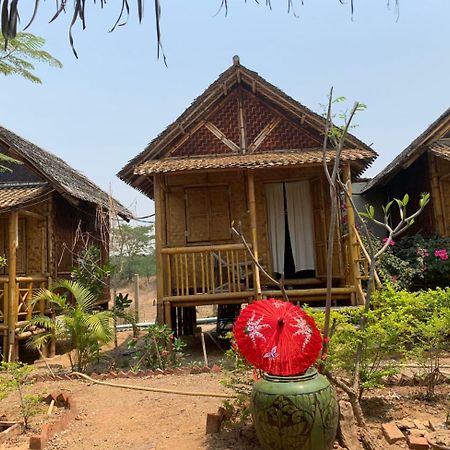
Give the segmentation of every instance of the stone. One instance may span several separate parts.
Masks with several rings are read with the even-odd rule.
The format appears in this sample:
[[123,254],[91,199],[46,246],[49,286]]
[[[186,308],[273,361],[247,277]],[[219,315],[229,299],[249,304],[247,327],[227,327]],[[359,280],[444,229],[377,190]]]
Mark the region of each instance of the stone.
[[393,444],[397,442],[404,441],[406,441],[406,438],[394,422],[390,422],[382,424],[382,431],[385,438],[389,444]]
[[409,438],[409,448],[412,450],[428,450],[429,448],[428,442],[426,438],[421,436],[416,436],[410,435]]
[[421,430],[425,430],[426,428],[426,427],[423,421],[416,419],[414,419],[413,422],[417,429]]
[[444,423],[440,420],[435,418],[430,418],[429,421],[428,425],[431,430],[433,431],[437,431],[441,429],[444,429],[445,427]]
[[400,430],[412,429],[416,427],[415,426],[413,422],[410,419],[406,418],[405,419],[399,420],[395,422],[397,426]]

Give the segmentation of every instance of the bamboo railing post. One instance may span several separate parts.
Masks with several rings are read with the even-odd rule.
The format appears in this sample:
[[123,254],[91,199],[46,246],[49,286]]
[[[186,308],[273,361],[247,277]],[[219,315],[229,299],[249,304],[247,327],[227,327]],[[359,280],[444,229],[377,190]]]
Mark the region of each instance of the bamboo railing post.
[[16,346],[15,331],[15,326],[17,319],[17,307],[18,301],[16,293],[17,252],[18,244],[18,212],[16,210],[10,214],[9,219],[8,238],[9,242],[8,269],[9,286],[8,293],[8,348],[6,358],[7,361],[12,361],[16,360],[18,356],[15,350]]
[[[254,176],[252,171],[247,171],[248,194],[249,204],[250,225],[251,229],[251,238],[253,253],[256,260],[258,260],[258,250],[257,227],[256,204],[255,193]],[[255,297],[258,299],[262,298],[259,268],[255,262],[253,262],[253,271],[254,285]]]
[[164,312],[163,307],[164,281],[163,267],[162,252],[161,252],[163,245],[163,196],[162,187],[163,179],[161,175],[157,174],[153,179],[155,207],[155,239],[156,261],[156,273],[157,295],[157,322],[166,323],[167,318]]
[[32,307],[33,287],[33,282],[30,282],[28,286],[28,290],[26,300],[26,316],[27,320],[30,320],[32,317]]

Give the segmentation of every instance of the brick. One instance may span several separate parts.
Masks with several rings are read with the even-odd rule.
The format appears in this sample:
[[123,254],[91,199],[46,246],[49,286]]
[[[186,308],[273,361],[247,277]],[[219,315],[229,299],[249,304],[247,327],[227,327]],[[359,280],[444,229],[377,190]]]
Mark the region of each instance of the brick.
[[388,443],[391,444],[402,441],[406,441],[406,438],[394,422],[390,422],[382,424],[382,431]]
[[195,366],[190,369],[190,374],[198,374],[202,373],[202,369],[200,367],[196,366]]
[[214,373],[220,373],[221,371],[221,367],[216,364],[214,364],[211,368],[211,372]]
[[214,434],[220,432],[221,418],[218,414],[213,414],[209,413],[207,414],[206,427],[206,434]]
[[411,429],[410,428],[409,432],[411,436],[419,436],[424,437],[427,433],[428,435],[428,431],[424,429],[423,430],[415,428]]
[[201,372],[204,373],[210,373],[211,371],[211,369],[209,367],[205,366],[201,368]]
[[428,442],[426,438],[421,436],[417,436],[411,435],[409,437],[409,448],[412,450],[428,450],[429,448]]

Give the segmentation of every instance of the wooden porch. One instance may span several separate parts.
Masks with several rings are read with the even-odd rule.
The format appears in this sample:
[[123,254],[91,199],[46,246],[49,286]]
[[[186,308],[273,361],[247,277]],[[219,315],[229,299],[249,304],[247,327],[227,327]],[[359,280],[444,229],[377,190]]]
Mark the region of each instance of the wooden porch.
[[[244,244],[235,241],[223,244],[209,243],[202,245],[171,246],[171,238],[164,234],[168,209],[168,193],[170,189],[163,178],[155,175],[156,233],[157,263],[157,298],[159,310],[159,319],[171,327],[179,329],[179,324],[172,323],[176,320],[175,309],[209,305],[243,304],[259,298],[282,297],[280,289],[262,273],[253,261]],[[358,305],[364,302],[363,284],[368,278],[368,256],[355,225],[354,213],[349,204],[346,204],[346,232],[341,234],[341,229],[337,230],[335,260],[337,267],[333,276],[332,296],[334,305]],[[248,216],[242,218],[246,220],[246,230],[251,239],[249,246],[259,261],[270,263],[270,257],[267,257],[268,243],[262,240],[261,222],[265,222],[265,213],[260,212],[256,206],[258,204],[257,195],[261,196],[261,182],[256,182],[258,194],[255,194],[255,174],[249,171],[246,175],[246,193],[248,201]],[[285,285],[290,301],[320,306],[324,304],[326,289],[325,276],[285,280]],[[322,242],[323,252],[317,256],[323,266],[326,243]],[[347,163],[344,178],[350,177],[350,165]],[[242,201],[236,195],[235,202]],[[265,247],[263,252],[258,248]]]

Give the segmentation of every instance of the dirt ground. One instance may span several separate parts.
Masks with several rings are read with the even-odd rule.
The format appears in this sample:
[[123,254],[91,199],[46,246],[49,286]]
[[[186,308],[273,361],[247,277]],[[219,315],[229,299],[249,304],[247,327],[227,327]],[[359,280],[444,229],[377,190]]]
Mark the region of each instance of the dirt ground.
[[[240,431],[224,432],[213,435],[205,435],[207,413],[215,413],[224,399],[212,397],[189,396],[149,392],[104,386],[80,380],[70,381],[36,382],[26,387],[26,392],[43,396],[56,390],[67,390],[72,393],[78,408],[78,415],[68,428],[53,439],[47,448],[51,450],[84,450],[88,449],[109,450],[243,450],[260,449],[254,431],[251,427]],[[410,419],[428,420],[432,417],[444,422],[449,407],[450,393],[449,384],[438,386],[439,400],[431,405],[423,400],[424,388],[418,387],[396,386],[370,392],[363,404],[369,426],[379,438],[383,448],[387,450],[401,450],[406,446],[389,446],[382,437],[380,427],[382,423],[393,420]],[[226,372],[189,375],[161,375],[144,378],[107,380],[113,383],[172,389],[191,392],[226,393],[227,389],[222,384]],[[129,332],[121,332],[119,336],[119,349],[111,345],[104,349],[102,361],[89,369],[98,372],[126,367],[127,340],[131,338]],[[156,309],[153,305],[154,281],[142,280],[141,297],[146,299],[141,302],[141,321],[150,321],[154,319]],[[206,344],[210,366],[223,360],[223,350],[219,349],[214,340],[221,346],[225,347],[225,342],[219,340],[213,333],[214,324],[201,327],[206,333]],[[185,365],[204,362],[200,336],[187,338]],[[0,416],[6,416],[6,420],[20,420],[19,401],[16,393],[11,393],[0,405]],[[28,436],[23,435],[0,445],[0,449],[11,450],[24,450],[28,448]],[[49,361],[55,370],[66,370],[69,366],[68,355],[59,355]],[[42,422],[46,412],[46,406],[42,414],[33,419],[35,427]],[[35,364],[37,373],[47,370],[41,360]],[[205,316],[214,314],[214,310],[210,307],[198,313]],[[62,412],[55,410],[51,417]]]
[[[54,390],[63,389],[70,391],[77,403],[79,413],[68,429],[55,437],[48,446],[48,450],[82,450],[94,448],[99,450],[116,449],[151,450],[217,450],[238,449],[247,450],[259,448],[253,430],[246,430],[242,433],[232,432],[205,436],[206,413],[216,412],[223,401],[219,398],[199,397],[147,392],[104,386],[82,381],[35,382],[28,390],[33,393],[44,394]],[[420,397],[423,392],[421,388],[401,387],[373,391],[364,403],[369,425],[381,439],[380,424],[387,421],[409,418],[426,421],[431,418],[445,419],[445,396],[449,394],[448,385],[438,387],[442,401],[432,404],[426,404]],[[116,379],[112,383],[166,388],[192,392],[221,393],[228,392],[221,384],[222,374],[209,374],[183,375],[183,376],[171,375],[140,379]],[[9,419],[18,418],[17,404],[18,398],[13,394],[3,401],[0,409]],[[21,437],[10,441],[0,448],[11,450],[25,450],[27,446],[25,438]],[[401,446],[390,446],[381,440],[385,448],[391,450],[405,448]]]

